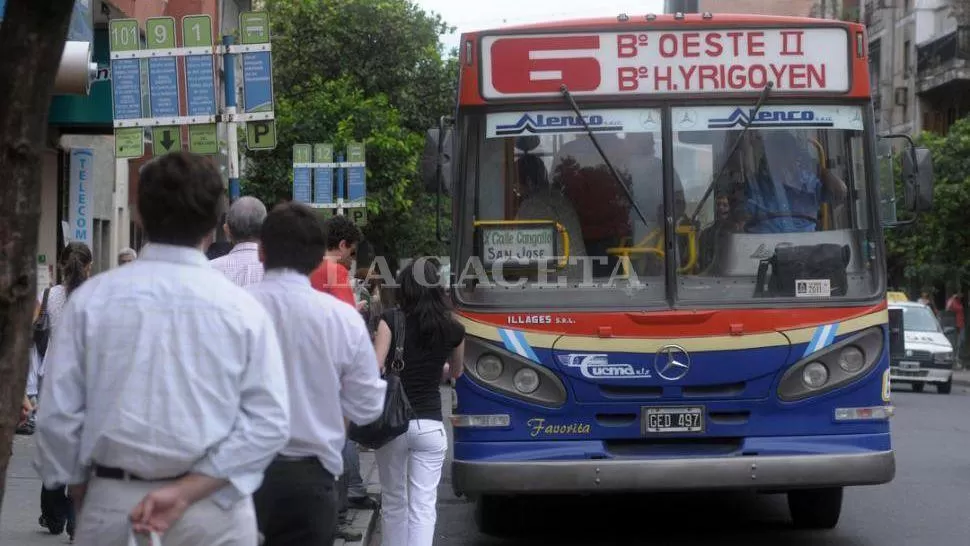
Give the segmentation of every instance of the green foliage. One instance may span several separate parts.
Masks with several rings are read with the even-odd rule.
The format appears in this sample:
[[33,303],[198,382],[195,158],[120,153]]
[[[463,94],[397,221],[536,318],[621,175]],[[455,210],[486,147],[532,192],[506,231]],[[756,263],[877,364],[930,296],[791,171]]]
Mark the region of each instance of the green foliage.
[[[248,164],[242,190],[271,204],[290,199],[292,191],[292,146],[296,143],[334,143],[335,153],[345,150],[347,142],[356,140],[365,142],[367,165],[368,223],[363,232],[378,253],[393,259],[422,254],[438,255],[446,252],[435,236],[434,196],[425,193],[417,171],[424,144],[424,132],[455,107],[456,59],[443,57],[438,35],[451,31],[437,15],[429,15],[408,0],[271,0],[266,3],[272,26],[278,148],[271,152],[247,152]],[[446,215],[451,209],[447,200],[441,206]],[[446,227],[451,221],[447,215],[441,221]]]
[[962,119],[954,124],[947,135],[943,136],[927,133],[920,136],[918,144],[931,150],[934,168],[934,210],[920,216],[914,224],[887,231],[888,258],[890,270],[909,281],[929,282],[970,278],[970,236],[968,216],[970,209],[970,119]]

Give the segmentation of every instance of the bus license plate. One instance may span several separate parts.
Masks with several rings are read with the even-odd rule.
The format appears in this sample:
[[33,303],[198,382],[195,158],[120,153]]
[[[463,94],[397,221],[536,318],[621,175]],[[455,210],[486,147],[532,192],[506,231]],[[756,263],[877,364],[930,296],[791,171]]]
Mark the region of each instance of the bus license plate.
[[643,430],[645,434],[680,433],[691,433],[704,432],[704,408],[699,406],[692,406],[688,407],[649,407],[643,408]]

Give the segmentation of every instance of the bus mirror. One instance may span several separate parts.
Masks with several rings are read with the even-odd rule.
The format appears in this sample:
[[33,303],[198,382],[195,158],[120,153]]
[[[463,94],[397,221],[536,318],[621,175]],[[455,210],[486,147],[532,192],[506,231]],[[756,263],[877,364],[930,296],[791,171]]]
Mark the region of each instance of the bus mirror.
[[933,204],[933,169],[931,153],[927,148],[917,147],[911,147],[902,155],[902,172],[905,191],[905,205],[907,209],[916,212],[923,212],[932,210]]
[[453,145],[453,130],[447,126],[443,131],[439,128],[433,128],[427,131],[426,141],[421,163],[422,178],[426,191],[434,193],[440,190],[446,194],[450,194],[451,188],[451,161]]

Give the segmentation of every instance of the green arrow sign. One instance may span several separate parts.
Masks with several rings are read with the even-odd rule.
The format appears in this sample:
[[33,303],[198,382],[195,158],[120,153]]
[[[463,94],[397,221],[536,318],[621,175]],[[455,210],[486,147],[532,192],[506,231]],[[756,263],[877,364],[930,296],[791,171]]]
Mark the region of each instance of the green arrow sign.
[[172,152],[181,151],[182,147],[180,127],[176,126],[163,126],[152,128],[153,144],[153,154],[156,157]]
[[240,23],[239,28],[241,35],[241,44],[261,44],[270,42],[270,31],[268,14],[265,12],[245,12],[240,14]]

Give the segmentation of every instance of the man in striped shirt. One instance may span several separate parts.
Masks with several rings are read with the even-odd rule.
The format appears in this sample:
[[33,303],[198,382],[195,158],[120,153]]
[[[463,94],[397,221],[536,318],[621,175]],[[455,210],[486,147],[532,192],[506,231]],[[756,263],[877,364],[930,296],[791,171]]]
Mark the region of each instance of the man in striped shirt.
[[264,275],[264,268],[258,257],[258,248],[259,234],[267,214],[264,204],[254,197],[245,196],[238,199],[230,208],[223,228],[234,246],[229,253],[210,262],[212,267],[226,275],[236,285],[246,287],[260,282]]

